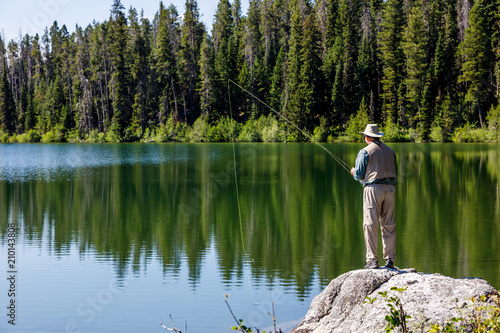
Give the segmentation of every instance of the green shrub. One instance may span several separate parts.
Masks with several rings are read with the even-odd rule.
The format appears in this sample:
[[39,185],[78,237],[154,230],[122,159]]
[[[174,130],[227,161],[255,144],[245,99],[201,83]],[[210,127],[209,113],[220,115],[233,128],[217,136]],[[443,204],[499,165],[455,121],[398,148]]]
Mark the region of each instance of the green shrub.
[[487,118],[488,125],[488,129],[489,129],[492,141],[498,142],[500,139],[500,101],[499,103],[496,107],[492,107],[488,113]]
[[385,124],[382,131],[384,134],[383,140],[389,142],[406,142],[411,141],[410,134],[405,132],[403,129],[401,129],[399,125],[392,122],[388,120]]
[[281,142],[285,140],[285,132],[280,128],[280,124],[278,120],[275,118],[271,116],[269,116],[269,122],[263,127],[262,132],[262,141],[267,142]]
[[440,125],[434,125],[431,127],[431,131],[429,137],[432,142],[444,142],[445,140],[444,132],[443,131]]
[[106,142],[106,134],[98,131],[98,129],[93,129],[95,130],[91,130],[87,136],[86,141],[90,143],[99,143]]
[[127,127],[125,130],[121,141],[124,142],[134,142],[139,141],[142,135],[142,129],[139,127]]
[[457,143],[464,142],[481,142],[492,141],[494,138],[494,133],[487,130],[483,128],[477,128],[473,125],[468,122],[466,124],[460,127],[455,130],[452,137],[452,141]]
[[40,142],[40,141],[42,137],[36,130],[32,129],[27,132],[27,133],[17,136],[18,142],[24,143],[27,143]]
[[257,125],[257,121],[253,119],[249,119],[243,126],[240,133],[238,137],[238,141],[245,142],[256,142],[261,141],[261,133],[260,133]]
[[82,141],[82,137],[80,132],[76,129],[71,131],[66,134],[66,141],[69,142],[75,143],[76,142],[80,142]]
[[213,142],[228,142],[235,141],[239,134],[239,130],[237,122],[233,120],[228,117],[224,117],[218,121],[215,125],[211,126],[208,132],[208,141]]
[[187,134],[187,137],[190,142],[207,142],[208,140],[208,133],[210,129],[210,124],[209,126],[208,120],[206,116],[200,116],[195,122],[190,130]]
[[327,136],[326,132],[323,127],[319,126],[314,129],[314,130],[312,138],[317,142],[325,142],[327,138]]
[[339,141],[352,141],[363,142],[363,136],[359,133],[364,130],[366,126],[370,121],[368,113],[368,107],[363,96],[359,109],[357,113],[350,116],[349,120],[347,121],[345,130],[343,135],[339,136]]
[[[171,115],[166,121],[157,128],[154,134],[149,134],[151,137],[151,141],[160,142],[168,142],[185,141],[189,141],[189,138],[186,138],[186,131],[187,125],[184,123],[176,121],[174,119]],[[147,133],[149,132],[147,128]]]
[[149,129],[151,128],[146,128],[142,137],[140,141],[141,142],[153,142],[156,134],[153,128],[153,130]]
[[3,132],[3,130],[0,130],[0,142],[5,143],[9,142],[9,137],[8,133]]
[[41,141],[44,143],[60,142],[64,142],[65,140],[64,129],[60,126],[56,126],[43,135]]
[[327,142],[334,142],[339,141],[338,138],[336,138],[333,134],[329,134],[331,135],[328,135],[327,140]]
[[105,140],[102,142],[122,142],[122,138],[118,132],[112,129],[110,129],[105,135]]

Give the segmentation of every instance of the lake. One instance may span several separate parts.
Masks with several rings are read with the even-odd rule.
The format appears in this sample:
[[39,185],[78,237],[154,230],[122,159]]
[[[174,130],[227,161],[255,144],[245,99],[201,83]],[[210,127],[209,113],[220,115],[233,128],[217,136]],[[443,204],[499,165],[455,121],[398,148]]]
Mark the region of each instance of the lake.
[[[236,317],[243,319],[246,325],[268,330],[272,327],[273,305],[278,326],[288,329],[305,315],[312,299],[334,278],[344,273],[364,266],[364,245],[362,229],[362,186],[319,146],[310,143],[228,144],[0,144],[0,220],[1,276],[15,276],[13,285],[5,278],[0,279],[1,331],[34,332],[165,332],[160,323],[172,328],[171,315],[176,328],[190,332],[230,332],[235,322],[225,302],[225,297]],[[397,253],[396,266],[456,277],[482,277],[500,289],[500,144],[389,144],[398,154],[398,183],[396,195]],[[330,143],[323,145],[348,164],[353,164],[358,151],[365,145]],[[8,307],[14,300],[16,328],[8,323]],[[16,296],[7,296],[14,285]]]

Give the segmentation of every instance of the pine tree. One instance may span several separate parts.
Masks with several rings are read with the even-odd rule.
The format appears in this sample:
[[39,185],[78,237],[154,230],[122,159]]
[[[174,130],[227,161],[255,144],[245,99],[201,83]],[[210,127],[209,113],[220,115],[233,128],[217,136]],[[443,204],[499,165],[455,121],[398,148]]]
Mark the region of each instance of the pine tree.
[[377,48],[377,44],[378,30],[377,21],[380,10],[380,0],[373,0],[368,3],[363,3],[361,9],[361,41],[359,45],[357,68],[357,76],[356,81],[359,86],[361,99],[364,99],[368,106],[370,119],[376,122],[380,115],[379,86],[381,74],[380,60]]
[[277,111],[281,111],[286,103],[287,98],[284,95],[285,90],[284,85],[284,68],[285,54],[284,47],[281,47],[277,57],[270,81],[270,89],[269,93],[270,105],[273,109]]
[[209,114],[211,110],[215,107],[214,92],[214,70],[213,65],[214,60],[213,47],[210,37],[205,31],[202,43],[200,47],[200,58],[199,62],[200,72],[200,80],[198,89],[200,94],[200,106],[201,114],[205,116]]
[[495,56],[494,63],[495,61],[494,73],[495,79],[494,83],[496,86],[496,94],[497,100],[500,96],[500,0],[495,0],[496,5],[493,7],[492,24],[493,29],[492,33],[493,49]]
[[28,97],[28,102],[26,112],[24,128],[27,133],[30,130],[35,128],[36,124],[36,113],[33,101],[33,98],[30,93]]
[[[247,17],[245,21],[245,29],[242,44],[244,46],[243,53],[244,61],[249,72],[248,78],[249,82],[249,91],[259,99],[266,100],[262,93],[263,93],[263,89],[267,84],[263,75],[262,74],[262,62],[263,56],[262,52],[263,48],[262,43],[262,38],[260,26],[261,10],[261,0],[251,0],[249,3],[249,8]],[[254,113],[261,108],[261,104],[256,101],[252,96],[250,96],[250,108]]]
[[[409,108],[409,114],[406,114],[409,127],[415,128],[415,116],[420,114],[420,107],[422,99],[422,95],[424,90],[424,82],[427,69],[427,58],[426,50],[427,42],[426,33],[423,20],[424,15],[421,6],[415,5],[411,10],[408,20],[408,26],[405,32],[403,44],[407,67],[407,73],[406,84],[407,98],[410,103]],[[427,91],[428,95],[431,92]]]
[[0,71],[2,71],[4,70],[5,52],[5,44],[1,33],[0,35]]
[[160,7],[158,21],[158,29],[157,44],[155,50],[155,69],[158,82],[159,108],[158,118],[160,123],[164,123],[168,117],[173,117],[176,121],[180,120],[180,105],[178,97],[178,72],[177,55],[179,51],[180,40],[179,23],[179,16],[175,7],[172,5],[165,9],[160,1]]
[[66,102],[63,89],[63,86],[59,75],[57,75],[54,82],[52,86],[51,100],[50,105],[50,115],[48,127],[49,130],[55,127],[59,124],[63,125],[66,115]]
[[356,81],[356,66],[358,59],[358,47],[360,36],[359,26],[360,8],[359,2],[355,0],[349,1],[345,0],[341,0],[340,15],[341,24],[342,29],[343,53],[342,59],[343,63],[342,70],[342,83],[343,87],[342,102],[345,113],[341,115],[341,125],[344,126],[345,122],[351,114],[354,114],[358,108],[358,85]]
[[382,81],[384,105],[383,104],[384,119],[397,124],[398,113],[402,106],[402,97],[400,93],[402,92],[402,80],[404,76],[404,55],[402,45],[403,28],[404,26],[403,0],[388,0],[383,4],[381,30],[378,36],[380,45],[381,59],[383,63],[383,70],[384,76]]
[[127,53],[128,33],[127,20],[123,11],[124,8],[120,0],[114,0],[111,12],[110,24],[111,32],[111,42],[110,49],[112,56],[113,71],[112,78],[111,94],[112,98],[113,114],[111,126],[110,128],[114,135],[113,139],[124,140],[124,134],[131,116],[130,107],[129,82],[129,67],[127,61]]
[[278,40],[278,23],[279,17],[277,17],[273,9],[274,0],[263,0],[261,4],[260,17],[258,25],[260,26],[261,41],[264,55],[263,56],[264,60],[264,64],[266,68],[266,72],[270,75],[273,69],[275,62],[276,56],[279,51]]
[[200,69],[199,65],[200,57],[200,49],[205,31],[204,25],[200,21],[198,9],[198,5],[196,0],[186,0],[185,8],[186,8],[182,25],[182,33],[179,57],[179,74],[180,87],[184,110],[184,120],[192,119],[199,115],[199,95],[196,89],[199,83]]
[[145,19],[142,11],[140,20],[138,19],[136,10],[131,8],[129,18],[132,33],[131,50],[131,72],[134,98],[132,108],[131,130],[137,135],[142,134],[147,125],[147,113],[148,83],[150,76],[150,66],[149,59],[151,55],[151,50],[149,40],[150,31],[151,29],[149,20]]
[[0,129],[12,136],[16,125],[15,122],[15,104],[12,93],[11,86],[7,78],[7,73],[8,69],[6,60],[4,57],[2,69],[2,75],[0,81]]
[[290,79],[290,98],[289,105],[287,109],[290,120],[300,128],[307,130],[312,131],[315,125],[318,125],[318,117],[325,115],[324,104],[324,81],[321,69],[322,64],[320,56],[321,54],[321,41],[314,12],[309,2],[298,0],[294,8],[294,12],[292,22],[292,31],[290,43],[290,49],[289,68],[288,75]]
[[236,72],[238,48],[237,31],[235,33],[235,25],[232,7],[228,0],[220,0],[215,16],[213,28],[213,43],[215,56],[214,61],[214,97],[215,107],[210,113],[210,120],[215,121],[225,114],[229,114],[228,80],[237,78],[237,70]]
[[462,67],[462,74],[459,78],[460,82],[467,82],[468,89],[467,90],[466,101],[470,103],[472,110],[477,110],[477,118],[482,128],[484,115],[489,109],[492,103],[494,91],[492,84],[492,70],[494,67],[494,57],[491,38],[493,29],[491,15],[491,11],[485,0],[477,0],[471,10],[469,20],[470,27],[465,32],[465,39],[461,46],[461,51],[466,60]]
[[40,81],[40,80],[44,75],[43,65],[44,66],[42,55],[41,48],[39,41],[40,39],[37,33],[33,39],[32,51],[31,56],[34,62],[33,85],[38,85]]
[[[78,102],[82,110],[80,119],[78,122],[78,128],[86,133],[94,128],[101,132],[103,132],[109,128],[112,116],[111,112],[110,89],[111,58],[108,44],[109,24],[105,23],[101,23],[95,25],[89,33],[88,50],[89,48],[89,77],[80,79],[83,100]],[[95,104],[97,109],[95,113],[95,124],[90,113],[92,104],[92,99],[95,99]]]

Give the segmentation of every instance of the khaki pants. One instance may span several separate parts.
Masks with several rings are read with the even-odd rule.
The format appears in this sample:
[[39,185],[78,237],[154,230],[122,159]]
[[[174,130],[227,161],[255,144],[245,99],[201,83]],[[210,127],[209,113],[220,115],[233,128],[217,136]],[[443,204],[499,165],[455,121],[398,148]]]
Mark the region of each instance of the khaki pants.
[[370,184],[364,187],[363,200],[363,226],[366,249],[366,263],[378,261],[377,249],[378,245],[378,234],[379,222],[381,227],[383,250],[383,258],[395,260],[396,234],[396,227],[394,215],[395,193],[395,185]]

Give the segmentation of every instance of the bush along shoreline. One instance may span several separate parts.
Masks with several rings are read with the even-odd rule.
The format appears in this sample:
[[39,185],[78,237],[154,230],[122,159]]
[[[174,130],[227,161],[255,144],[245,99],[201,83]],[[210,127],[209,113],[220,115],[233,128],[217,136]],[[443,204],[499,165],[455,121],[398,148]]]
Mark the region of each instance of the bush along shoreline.
[[[359,134],[370,121],[366,112],[360,111],[349,119],[343,132],[339,132],[338,128],[329,128],[323,124],[314,128],[313,132],[305,135],[284,121],[272,115],[262,116],[258,118],[252,118],[241,124],[227,117],[223,118],[216,122],[210,123],[207,117],[200,117],[191,125],[168,118],[166,122],[156,127],[147,128],[143,131],[128,129],[121,137],[111,130],[107,132],[100,132],[96,129],[86,134],[75,130],[69,131],[61,127],[56,127],[44,133],[40,130],[32,129],[26,133],[9,135],[0,129],[0,143],[56,143],[60,142],[81,143],[130,142],[276,142],[351,142],[362,142],[363,137]],[[436,124],[432,126],[428,142],[483,143],[500,143],[500,107],[489,114],[487,126],[479,127],[475,124],[467,123],[457,128],[452,132],[448,132]],[[384,142],[422,142],[420,130],[416,129],[406,129],[391,122],[387,122],[380,127],[384,133]]]

